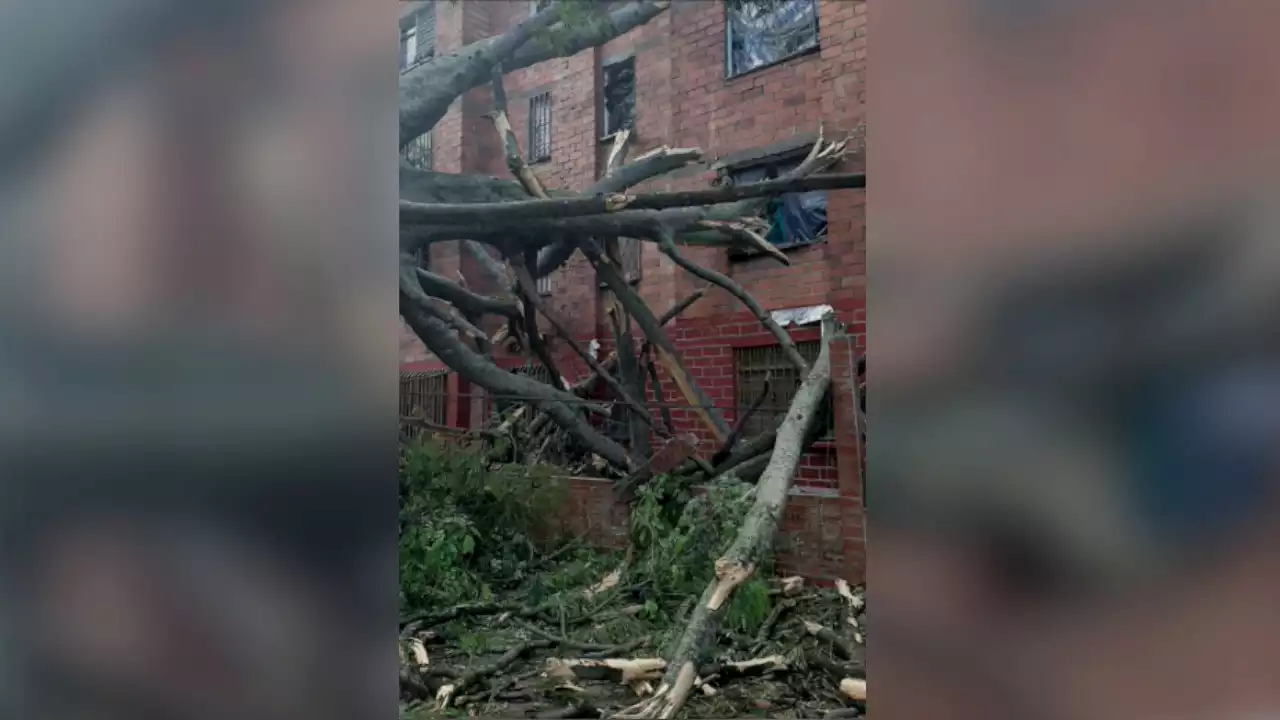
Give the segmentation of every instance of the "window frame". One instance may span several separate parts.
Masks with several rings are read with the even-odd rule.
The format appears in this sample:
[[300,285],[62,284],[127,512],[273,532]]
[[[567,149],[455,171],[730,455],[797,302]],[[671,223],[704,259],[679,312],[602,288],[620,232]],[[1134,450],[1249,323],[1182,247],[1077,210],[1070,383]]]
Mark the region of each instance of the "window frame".
[[[402,47],[400,59],[400,74],[408,72],[436,56],[438,33],[436,25],[436,3],[432,0],[427,4],[400,19],[400,39]],[[431,35],[428,49],[424,50],[423,37],[420,31],[423,24],[421,19],[425,13],[432,13]],[[412,38],[413,54],[410,58],[406,45],[406,38]]]
[[821,27],[820,10],[821,4],[819,0],[804,0],[811,3],[813,10],[813,18],[812,29],[814,39],[811,45],[765,63],[746,69],[735,69],[733,61],[733,45],[732,32],[733,26],[731,5],[735,0],[723,0],[724,20],[724,70],[726,80],[734,80],[781,64],[794,59],[818,52],[821,48]]
[[[808,153],[810,146],[806,145],[782,154],[768,156],[725,167],[722,171],[722,177],[731,185],[735,184],[733,176],[762,167],[774,170],[774,177],[780,177],[796,167]],[[829,241],[829,225],[820,234],[811,241],[796,241],[773,245],[777,250],[790,251],[819,245]],[[749,260],[762,256],[764,251],[735,247],[729,251],[730,260]],[[822,193],[829,213],[829,196],[827,191],[808,191]]]
[[[731,356],[733,385],[734,411],[740,422],[741,414],[748,411],[755,399],[744,396],[743,379],[744,371],[773,373],[779,371],[791,377],[795,384],[786,403],[787,407],[773,407],[763,404],[743,429],[742,438],[747,439],[772,430],[781,423],[805,378],[800,376],[787,360],[779,344],[770,344],[733,347]],[[829,394],[827,404],[821,409],[827,414],[821,418],[828,424],[816,442],[832,442],[835,436],[834,408]],[[821,340],[796,341],[797,349],[809,364],[816,362],[821,346]],[[770,367],[743,368],[742,357],[751,352],[759,353],[764,352],[770,353],[769,362]],[[771,378],[770,383],[775,382],[776,378]]]
[[[401,154],[405,162],[409,167],[419,170],[430,171],[434,169],[434,138],[429,130],[411,141],[405,147]],[[412,159],[411,155],[414,151],[418,151],[420,155],[425,156],[425,164],[416,162]],[[423,147],[423,141],[425,137],[425,151]]]
[[[637,119],[638,101],[637,64],[635,54],[613,60],[606,64],[602,64],[600,70],[599,94],[600,124],[601,133],[600,142],[611,141],[617,133],[624,129],[630,129],[634,131]],[[609,69],[630,63],[631,69],[631,103],[632,109],[629,124],[610,130],[610,115],[608,109],[608,89]]]
[[[536,164],[548,162],[552,159],[553,141],[553,110],[554,106],[552,94],[549,90],[530,96],[527,112],[526,159],[530,164]],[[537,142],[537,130],[545,126],[545,154],[539,156],[538,151],[544,145]],[[538,123],[537,111],[541,107],[545,109],[545,124]]]

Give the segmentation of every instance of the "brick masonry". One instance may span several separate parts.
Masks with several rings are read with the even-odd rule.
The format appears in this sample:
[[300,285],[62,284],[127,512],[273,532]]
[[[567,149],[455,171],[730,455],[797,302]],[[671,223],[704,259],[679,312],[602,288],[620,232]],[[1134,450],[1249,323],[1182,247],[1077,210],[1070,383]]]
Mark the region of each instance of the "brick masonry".
[[[706,187],[717,159],[735,157],[813,136],[821,126],[828,140],[858,131],[865,116],[866,4],[859,0],[819,0],[820,49],[734,78],[725,78],[725,12],[721,1],[677,3],[653,21],[599,48],[511,73],[506,80],[512,123],[525,145],[529,98],[547,90],[552,94],[552,160],[533,166],[547,187],[584,189],[599,176],[609,145],[600,140],[600,67],[628,55],[636,58],[637,98],[631,157],[662,145],[702,148],[706,162],[641,186],[652,190]],[[769,310],[828,304],[847,327],[850,340],[833,355],[833,364],[846,369],[844,378],[837,372],[835,441],[818,445],[803,458],[782,530],[780,559],[785,569],[814,576],[860,578],[863,566],[861,483],[851,408],[840,398],[853,398],[846,371],[865,344],[865,192],[830,192],[828,238],[824,243],[787,251],[792,264],[787,268],[770,259],[731,260],[723,249],[689,248],[684,253],[692,260],[735,278]],[[733,349],[775,342],[730,294],[715,289],[667,328],[692,374],[734,422]],[[508,175],[491,122],[483,116],[492,108],[488,88],[478,88],[457,101],[433,132],[436,170]],[[463,0],[437,4],[437,46],[442,53],[507,29],[530,13],[529,0]],[[577,256],[552,276],[551,306],[574,323],[574,335],[585,344],[596,338],[607,350],[611,340],[598,283],[584,258]],[[608,482],[576,480],[569,525],[608,545],[625,536],[625,509],[614,506]],[[646,243],[642,248],[640,292],[660,312],[702,285]],[[474,261],[449,242],[431,248],[432,268],[449,277],[461,271],[475,289],[487,289]],[[467,383],[451,377],[450,423],[465,426],[480,414]],[[401,339],[402,369],[443,368],[406,330]],[[688,411],[676,413],[677,430],[701,436],[700,452],[712,452],[705,430]],[[555,351],[563,373],[573,379],[589,371],[566,347]],[[861,150],[852,153],[837,171],[855,171],[865,167]],[[815,339],[816,327],[791,331],[795,340]],[[680,402],[670,381],[664,383],[669,401]],[[521,363],[519,358],[503,358],[504,367]]]

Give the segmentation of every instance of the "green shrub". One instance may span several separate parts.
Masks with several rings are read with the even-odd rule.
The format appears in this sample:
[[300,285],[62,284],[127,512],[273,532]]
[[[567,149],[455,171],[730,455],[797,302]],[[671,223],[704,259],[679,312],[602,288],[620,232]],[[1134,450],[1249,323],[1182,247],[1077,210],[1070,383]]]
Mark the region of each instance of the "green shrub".
[[534,538],[546,537],[547,523],[567,497],[567,487],[544,467],[510,466],[494,470],[487,468],[480,448],[427,439],[407,446],[402,453],[400,479],[400,519],[399,538],[400,598],[402,609],[411,610],[491,598],[493,581],[518,581],[537,553]]

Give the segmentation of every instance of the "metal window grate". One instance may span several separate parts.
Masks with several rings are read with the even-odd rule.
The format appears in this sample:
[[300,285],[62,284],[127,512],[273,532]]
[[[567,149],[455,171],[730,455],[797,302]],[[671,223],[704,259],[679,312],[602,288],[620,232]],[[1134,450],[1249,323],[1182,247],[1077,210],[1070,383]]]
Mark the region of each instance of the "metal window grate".
[[765,67],[817,48],[819,44],[819,17],[817,0],[726,0],[726,66],[728,76],[732,77]]
[[625,128],[633,128],[636,101],[635,58],[629,57],[603,67],[602,93],[603,107],[603,137],[609,137]]
[[536,290],[539,294],[548,295],[552,293],[552,287],[551,274],[550,273],[536,279]]
[[438,371],[412,372],[401,372],[399,394],[400,414],[402,418],[420,419],[438,425],[447,425],[448,391],[448,371]]
[[[764,395],[761,405],[743,428],[743,437],[750,437],[774,430],[783,420],[797,391],[804,379],[786,359],[779,345],[758,347],[734,349],[734,365],[738,417],[747,412]],[[811,364],[816,361],[820,351],[820,343],[816,341],[795,343],[801,355]],[[824,412],[826,427],[823,438],[832,436],[834,431],[834,418],[832,412]]]
[[431,133],[427,132],[411,141],[406,147],[403,153],[406,163],[411,167],[421,170],[433,170],[433,146]]
[[552,145],[552,105],[550,92],[546,92],[530,98],[529,115],[529,125],[528,158],[530,162],[540,162],[550,160]]

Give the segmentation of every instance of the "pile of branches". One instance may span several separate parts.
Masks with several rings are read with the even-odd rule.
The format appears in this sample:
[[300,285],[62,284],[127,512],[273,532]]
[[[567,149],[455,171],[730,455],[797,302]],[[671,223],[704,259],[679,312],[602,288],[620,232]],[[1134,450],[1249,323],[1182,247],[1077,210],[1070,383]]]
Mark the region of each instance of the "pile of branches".
[[[535,562],[523,582],[505,592],[463,602],[432,604],[402,617],[400,682],[403,717],[431,718],[457,715],[558,718],[633,717],[639,705],[658,697],[672,647],[679,644],[695,603],[688,589],[705,580],[704,557],[733,538],[733,527],[749,509],[754,491],[727,484],[712,488],[710,497],[690,501],[679,521],[671,524],[658,516],[670,510],[670,497],[648,497],[635,522],[632,551],[626,558],[596,553],[571,542]],[[857,717],[865,712],[865,591],[838,580],[835,588],[816,588],[800,577],[749,581],[731,604],[714,643],[702,654],[685,709],[690,717],[733,717],[766,711],[773,717]]]
[[[430,718],[455,716],[565,718],[629,717],[627,708],[652,696],[667,667],[662,648],[680,619],[681,605],[643,601],[638,586],[614,587],[593,594],[593,588],[533,604],[511,601],[464,604],[420,615],[403,624],[400,636],[401,717]],[[802,577],[777,580],[763,587],[765,616],[755,619],[748,631],[728,631],[692,680],[693,694],[685,708],[688,717],[737,717],[767,711],[770,717],[859,717],[865,714],[865,590],[840,582],[837,589],[807,587]]]

